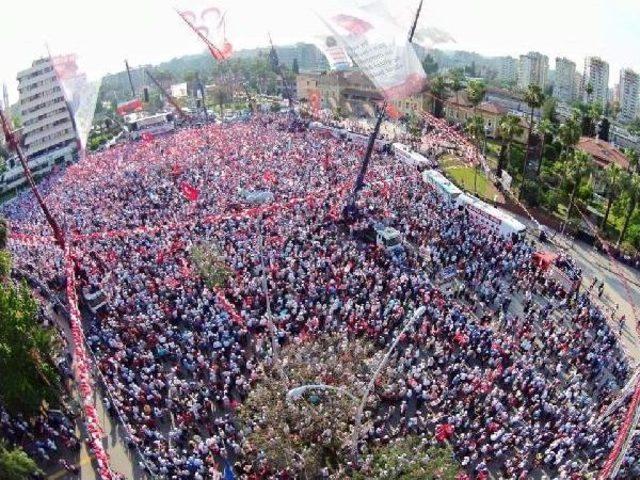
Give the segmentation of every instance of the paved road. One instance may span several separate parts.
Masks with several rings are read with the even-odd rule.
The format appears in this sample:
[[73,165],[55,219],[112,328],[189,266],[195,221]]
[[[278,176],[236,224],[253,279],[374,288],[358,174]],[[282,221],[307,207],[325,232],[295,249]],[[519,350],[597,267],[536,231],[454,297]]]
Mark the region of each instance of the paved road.
[[[615,304],[619,305],[619,309],[615,316],[617,320],[623,313],[627,320],[620,339],[623,348],[634,364],[640,363],[640,337],[636,329],[633,310],[629,300],[640,306],[640,272],[612,259],[617,264],[613,268],[608,257],[598,252],[591,246],[583,242],[573,241],[568,237],[557,234],[554,238],[552,243],[543,244],[536,240],[537,245],[540,250],[550,250],[556,252],[566,251],[576,260],[578,266],[583,272],[583,288],[588,288],[594,277],[605,283],[605,287],[601,305],[607,313],[613,311]],[[517,218],[527,225],[529,232],[533,233],[537,232],[537,228],[530,220],[523,217]],[[629,299],[623,280],[616,274],[617,270],[624,275],[629,288],[631,299]],[[617,321],[611,322],[611,317],[607,314],[612,330],[617,333],[619,328]],[[640,308],[638,312],[640,317]]]

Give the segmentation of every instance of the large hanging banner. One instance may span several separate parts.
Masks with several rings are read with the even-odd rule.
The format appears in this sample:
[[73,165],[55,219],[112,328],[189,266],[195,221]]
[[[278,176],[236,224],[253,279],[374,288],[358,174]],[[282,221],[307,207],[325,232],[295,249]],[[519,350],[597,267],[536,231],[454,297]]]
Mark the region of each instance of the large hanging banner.
[[64,94],[70,114],[72,118],[82,153],[84,152],[87,142],[88,135],[93,123],[100,85],[102,81],[90,81],[85,73],[81,72],[78,66],[77,56],[74,54],[55,56],[51,57],[52,65]]
[[174,7],[179,15],[206,45],[214,59],[221,61],[231,58],[233,51],[233,47],[226,37],[227,12],[221,2],[211,2],[207,0],[173,0]]
[[341,71],[348,70],[353,65],[347,53],[337,39],[332,35],[315,35],[313,41],[316,46],[323,54],[326,58],[330,68],[330,70]]
[[370,0],[325,4],[318,7],[317,12],[324,23],[351,58],[387,100],[398,100],[420,92],[426,84],[426,75],[412,45],[408,41],[408,34],[411,24],[403,28],[388,19],[393,17],[382,0]]

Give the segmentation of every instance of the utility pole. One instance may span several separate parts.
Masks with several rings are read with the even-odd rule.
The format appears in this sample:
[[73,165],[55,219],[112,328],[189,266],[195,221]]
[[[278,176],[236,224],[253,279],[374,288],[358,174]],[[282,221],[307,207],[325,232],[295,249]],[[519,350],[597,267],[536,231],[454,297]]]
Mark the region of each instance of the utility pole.
[[172,106],[176,109],[177,113],[184,119],[188,119],[189,118],[172,96],[167,92],[153,76],[147,69],[145,72],[148,77]]
[[125,64],[128,77],[128,79],[132,94],[132,98],[136,98],[136,92],[134,86],[130,69],[129,65],[127,60],[125,58]]
[[291,90],[285,76],[281,65],[280,64],[277,52],[272,41],[271,35],[269,33],[269,39],[271,47],[270,55],[270,59],[272,62],[272,67],[275,71],[280,77],[283,83],[285,98],[288,100],[290,111],[293,110],[293,101],[292,97]]
[[375,383],[378,378],[387,364],[391,355],[399,342],[403,334],[418,320],[426,313],[426,306],[420,306],[414,313],[404,324],[402,329],[395,338],[392,344],[373,374],[360,402],[355,418],[355,422],[352,439],[352,453],[356,466],[358,463],[358,444],[360,439],[362,427],[362,417],[370,392],[374,389]]

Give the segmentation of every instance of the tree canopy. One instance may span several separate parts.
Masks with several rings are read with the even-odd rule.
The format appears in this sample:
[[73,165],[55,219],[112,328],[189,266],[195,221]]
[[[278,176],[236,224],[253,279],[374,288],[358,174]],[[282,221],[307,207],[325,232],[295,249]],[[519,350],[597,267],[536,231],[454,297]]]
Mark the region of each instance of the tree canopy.
[[42,473],[34,461],[20,448],[15,448],[11,449],[5,444],[0,441],[0,478],[3,480],[28,480],[34,475]]
[[11,281],[0,284],[0,379],[0,397],[10,413],[18,412],[30,415],[37,413],[43,401],[57,403],[59,378],[51,359],[53,348],[53,337],[50,331],[43,328],[38,321],[38,306],[26,285],[15,286]]

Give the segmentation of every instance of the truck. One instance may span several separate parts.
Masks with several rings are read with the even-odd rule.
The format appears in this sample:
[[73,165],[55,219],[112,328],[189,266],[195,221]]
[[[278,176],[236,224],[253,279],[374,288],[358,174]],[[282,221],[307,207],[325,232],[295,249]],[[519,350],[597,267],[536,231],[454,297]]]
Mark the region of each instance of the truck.
[[422,176],[423,182],[433,187],[442,195],[449,200],[455,202],[464,192],[446,178],[443,174],[436,170],[431,169],[423,171]]
[[497,230],[502,236],[506,237],[510,236],[517,241],[523,240],[526,233],[526,226],[507,213],[494,206],[490,205],[471,195],[466,194],[462,194],[457,197],[456,202],[460,208],[465,208],[473,221],[477,223]]

